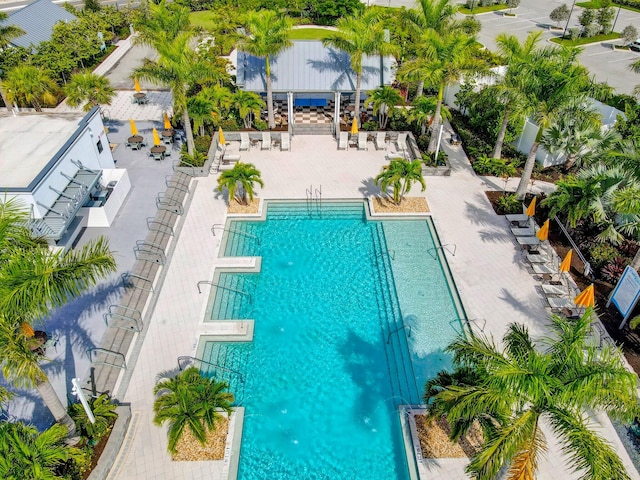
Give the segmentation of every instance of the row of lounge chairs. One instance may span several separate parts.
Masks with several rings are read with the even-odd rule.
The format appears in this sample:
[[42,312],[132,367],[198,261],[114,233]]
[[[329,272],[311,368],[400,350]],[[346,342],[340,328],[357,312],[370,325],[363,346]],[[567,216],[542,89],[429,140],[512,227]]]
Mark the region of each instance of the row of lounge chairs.
[[[262,132],[262,136],[261,140],[254,140],[254,144],[260,143],[261,150],[271,150],[273,142],[271,136],[270,132]],[[251,147],[252,143],[249,136],[248,132],[240,132],[240,142],[239,151],[248,151]],[[289,133],[284,132],[280,134],[280,149],[290,151],[290,140]]]
[[[385,132],[378,132],[374,138],[374,143],[376,150],[387,150],[388,145]],[[368,150],[368,132],[359,132],[357,136],[357,141],[356,145],[358,150]],[[349,150],[349,132],[340,132],[338,140],[338,149]],[[407,133],[399,133],[396,144],[399,151],[404,152],[407,150]],[[400,158],[404,158],[404,154],[403,156]]]

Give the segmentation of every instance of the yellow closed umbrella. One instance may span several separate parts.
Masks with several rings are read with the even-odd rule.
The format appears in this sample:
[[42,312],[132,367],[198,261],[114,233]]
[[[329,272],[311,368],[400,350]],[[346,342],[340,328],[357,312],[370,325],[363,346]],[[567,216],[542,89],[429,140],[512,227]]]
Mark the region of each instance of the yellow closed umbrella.
[[168,117],[168,115],[165,111],[164,116],[164,128],[165,130],[169,130],[173,127],[172,126]]
[[574,302],[577,306],[582,306],[586,308],[593,307],[595,304],[595,300],[594,285],[592,284],[584,289],[579,295],[575,297]]
[[529,217],[534,216],[536,207],[536,203],[537,197],[533,197],[533,198],[526,210],[526,215],[531,216]]
[[536,234],[537,238],[541,241],[545,241],[548,239],[549,227],[549,219],[547,219],[543,224]]
[[133,119],[131,117],[130,119],[130,124],[131,132],[132,136],[136,136],[138,135],[138,131],[135,123]]
[[559,267],[559,272],[569,272],[570,270],[572,258],[572,250],[569,250],[568,252],[562,261]]
[[33,329],[28,323],[24,322],[25,323],[22,323],[20,328],[23,334],[28,337],[32,337],[36,334],[35,333]]
[[134,88],[136,92],[141,92],[141,87],[137,78],[134,78]]
[[156,128],[153,128],[153,137],[154,145],[157,146],[161,144],[161,140],[157,131]]
[[226,145],[226,143],[222,128],[220,126],[219,129],[219,143],[223,145]]
[[355,135],[358,134],[358,127],[357,120],[354,119],[352,123],[351,132],[351,134]]

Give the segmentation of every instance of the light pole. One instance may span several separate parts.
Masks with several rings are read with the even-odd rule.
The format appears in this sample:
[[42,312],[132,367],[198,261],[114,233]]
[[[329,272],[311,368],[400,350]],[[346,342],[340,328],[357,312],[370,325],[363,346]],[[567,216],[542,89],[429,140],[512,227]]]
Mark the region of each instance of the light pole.
[[87,400],[82,389],[80,385],[80,378],[73,378],[71,381],[73,387],[71,391],[72,394],[77,396],[81,403],[91,423],[95,423],[95,418],[91,410]]
[[439,135],[437,143],[437,145],[434,158],[436,163],[436,167],[438,164],[438,154],[440,146],[443,130],[443,126],[441,123],[440,128]]
[[568,27],[571,17],[573,10],[575,6],[576,0],[573,0],[573,1],[569,16],[563,33],[562,38],[565,38]]
[[611,32],[615,32],[615,26],[617,22],[620,13],[621,7],[622,6],[619,6],[618,11],[614,20],[613,26],[612,27]]

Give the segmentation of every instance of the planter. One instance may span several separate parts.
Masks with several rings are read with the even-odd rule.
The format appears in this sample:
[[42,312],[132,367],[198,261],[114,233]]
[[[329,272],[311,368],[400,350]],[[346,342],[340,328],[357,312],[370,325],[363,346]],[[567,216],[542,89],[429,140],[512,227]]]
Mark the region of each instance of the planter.
[[426,166],[422,166],[422,172],[423,176],[450,176],[451,172],[451,168],[447,161],[446,164],[447,165],[434,167]]
[[513,13],[503,13],[503,16],[506,17],[517,17],[517,14]]

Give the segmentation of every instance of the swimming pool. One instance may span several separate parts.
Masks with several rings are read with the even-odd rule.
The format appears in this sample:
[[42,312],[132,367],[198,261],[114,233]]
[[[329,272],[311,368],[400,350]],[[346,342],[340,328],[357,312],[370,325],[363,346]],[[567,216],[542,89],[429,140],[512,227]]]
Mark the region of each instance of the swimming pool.
[[211,320],[254,318],[254,341],[245,343],[202,342],[197,357],[222,367],[214,373],[228,379],[239,403],[246,408],[241,450],[239,478],[243,480],[268,479],[409,479],[397,408],[400,404],[420,404],[424,382],[450,363],[449,357],[442,351],[455,335],[460,316],[436,248],[429,220],[368,220],[364,202],[325,202],[318,204],[269,202],[266,221],[232,221],[228,226],[223,256],[262,256],[260,273],[220,272],[214,281],[223,288],[216,288],[210,304]]

